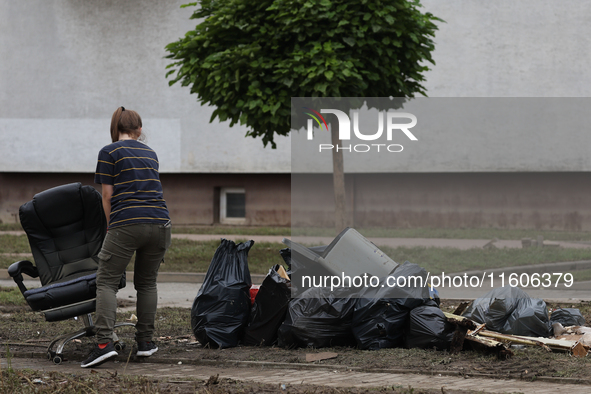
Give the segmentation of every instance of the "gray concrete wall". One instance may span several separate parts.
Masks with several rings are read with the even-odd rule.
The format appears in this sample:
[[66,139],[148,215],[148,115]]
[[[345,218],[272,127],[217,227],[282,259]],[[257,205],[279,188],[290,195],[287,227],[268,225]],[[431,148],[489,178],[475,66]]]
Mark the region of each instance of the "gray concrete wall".
[[[109,118],[119,104],[136,110],[143,116],[150,145],[160,153],[163,172],[265,173],[286,173],[290,171],[290,138],[278,138],[278,150],[264,149],[260,140],[244,138],[245,128],[217,122],[208,123],[212,109],[200,106],[186,88],[169,87],[165,76],[165,45],[175,40],[196,24],[189,18],[194,8],[178,8],[186,1],[130,0],[91,1],[77,0],[0,0],[0,81],[0,171],[59,171],[93,172],[97,148],[108,142]],[[426,88],[431,97],[587,97],[591,90],[590,53],[586,49],[591,39],[591,0],[567,0],[560,2],[548,0],[501,0],[490,2],[471,0],[423,0],[424,9],[447,21],[439,24],[434,57],[437,63],[427,75]],[[405,171],[423,165],[422,171],[458,171],[454,152],[437,152],[438,164],[424,166],[422,154],[406,159]],[[476,157],[486,153],[486,148],[476,142],[469,150]],[[524,134],[516,137],[525,143],[532,137]],[[536,171],[537,167],[529,165],[518,169]],[[574,165],[565,170],[587,170]],[[495,166],[486,166],[487,172],[496,170]],[[582,139],[587,131],[579,130]]]
[[[411,140],[400,130],[394,128],[388,138],[386,114],[375,109],[358,111],[359,131],[366,136],[374,135],[378,129],[378,117],[382,119],[382,134],[375,140],[363,140],[357,137],[354,131],[354,116],[350,114],[350,139],[340,141],[339,146],[343,153],[345,173],[435,173],[464,172],[468,173],[485,172],[554,172],[591,171],[591,158],[589,151],[591,136],[588,129],[591,122],[591,98],[430,98],[420,97],[404,103],[404,108],[388,113],[410,113],[416,117],[417,124],[409,130],[417,140]],[[292,131],[292,173],[331,173],[333,149],[329,132],[324,128],[314,130],[313,139],[309,140],[307,130]],[[321,99],[318,110],[334,108],[334,99]],[[324,115],[328,122],[338,123],[335,116],[329,113]],[[313,106],[293,99],[299,108]],[[393,121],[402,124],[408,123],[408,118]]]
[[[193,9],[179,9],[186,0],[114,0],[96,1],[74,0],[0,0],[0,174],[0,220],[9,221],[17,208],[50,179],[62,181],[91,180],[98,148],[109,142],[110,115],[121,104],[142,114],[149,144],[159,153],[163,174],[187,174],[190,178],[176,178],[174,190],[180,193],[174,204],[180,219],[185,211],[201,224],[213,221],[213,181],[188,174],[223,174],[289,173],[292,168],[290,138],[278,138],[278,150],[264,149],[260,140],[244,138],[245,128],[209,121],[212,109],[200,106],[186,88],[168,86],[164,46],[180,37],[196,23],[188,19]],[[408,145],[407,154],[379,171],[414,173],[400,185],[405,187],[400,199],[411,198],[420,203],[396,207],[399,226],[438,225],[528,226],[591,229],[586,199],[585,172],[590,170],[586,121],[578,111],[578,127],[547,129],[543,135],[533,132],[479,135],[469,128],[454,132],[454,149],[441,149],[444,133],[429,139],[429,131],[424,131],[414,152]],[[434,57],[437,63],[427,75],[425,85],[430,97],[589,97],[591,92],[588,45],[591,38],[591,0],[497,0],[491,3],[475,0],[422,0],[426,10],[447,21],[439,24]],[[260,189],[255,203],[262,208],[261,222],[287,223],[289,185],[270,178],[281,190],[254,182]],[[439,179],[447,179],[458,191],[439,201],[424,196],[437,195]],[[540,171],[532,195],[514,185],[527,185],[530,172]],[[321,195],[310,195],[311,207],[325,215]],[[486,187],[470,174],[477,172],[485,177]],[[359,171],[360,167],[346,160],[349,172]],[[563,188],[562,175],[575,180]],[[397,183],[401,174],[390,174]],[[504,176],[485,175],[502,171]],[[386,204],[376,200],[377,208]]]
[[433,57],[437,63],[427,75],[426,86],[430,97],[587,97],[591,95],[591,72],[588,66],[591,61],[591,52],[587,50],[591,43],[591,0],[498,0],[490,1],[468,0],[422,0],[425,9],[447,22],[438,24],[439,30],[435,39],[436,47]]
[[230,129],[227,122],[209,124],[212,108],[200,106],[188,88],[170,87],[165,76],[167,63],[165,45],[178,39],[196,24],[190,17],[193,8],[178,8],[187,1],[130,0],[94,1],[74,0],[0,0],[0,107],[0,172],[22,171],[27,172],[94,172],[98,150],[110,141],[109,133],[110,119],[114,110],[121,105],[138,111],[142,117],[149,144],[159,153],[163,172],[266,173],[285,173],[290,171],[290,147],[288,138],[278,138],[278,149],[263,148],[262,141],[244,137],[246,129],[237,125]]

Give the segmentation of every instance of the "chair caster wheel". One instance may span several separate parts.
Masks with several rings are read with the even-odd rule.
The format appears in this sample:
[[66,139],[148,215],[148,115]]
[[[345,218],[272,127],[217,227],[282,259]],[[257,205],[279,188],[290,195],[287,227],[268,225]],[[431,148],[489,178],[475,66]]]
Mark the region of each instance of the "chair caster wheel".
[[49,350],[47,352],[47,357],[50,362],[56,355],[55,351]]
[[62,363],[62,361],[63,361],[61,356],[60,355],[56,355],[53,359],[54,364],[58,365]]
[[125,350],[126,346],[127,345],[123,342],[116,342],[114,345],[115,350],[119,352]]

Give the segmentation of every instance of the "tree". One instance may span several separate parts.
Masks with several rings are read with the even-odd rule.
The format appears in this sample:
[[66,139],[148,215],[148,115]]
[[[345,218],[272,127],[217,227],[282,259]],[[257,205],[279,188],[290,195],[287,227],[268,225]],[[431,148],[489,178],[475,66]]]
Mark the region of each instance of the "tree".
[[[264,145],[270,144],[275,149],[274,135],[287,135],[290,130],[290,97],[412,97],[416,94],[427,95],[421,83],[424,79],[423,73],[428,70],[427,62],[434,64],[431,54],[435,47],[432,39],[437,28],[434,22],[440,20],[429,13],[421,13],[419,0],[201,0],[184,6],[199,6],[191,18],[200,21],[194,30],[189,31],[183,38],[166,46],[171,62],[167,67],[170,86],[177,83],[190,88],[202,105],[213,105],[215,109],[210,120],[230,121],[231,126],[238,123],[248,126],[247,136],[261,137]],[[337,206],[337,228],[344,228],[344,211],[339,215],[339,199],[344,203],[344,183],[334,189]],[[333,159],[335,180],[343,176],[342,157]]]

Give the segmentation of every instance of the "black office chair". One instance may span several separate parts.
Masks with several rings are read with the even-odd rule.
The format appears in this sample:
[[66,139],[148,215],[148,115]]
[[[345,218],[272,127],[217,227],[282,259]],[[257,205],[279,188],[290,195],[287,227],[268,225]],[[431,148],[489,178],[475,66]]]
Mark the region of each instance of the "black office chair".
[[[63,361],[63,348],[69,342],[77,338],[95,336],[95,331],[91,314],[96,308],[96,274],[99,260],[97,256],[101,248],[106,232],[106,222],[101,196],[92,186],[83,186],[79,183],[72,183],[47,190],[35,195],[33,199],[20,207],[19,212],[21,224],[28,237],[35,265],[29,261],[19,261],[11,265],[8,270],[9,275],[13,278],[32,310],[44,313],[45,319],[50,322],[79,317],[85,324],[84,328],[76,332],[64,334],[53,339],[47,349],[48,358],[58,365]],[[39,277],[42,287],[28,290],[23,283],[23,273],[33,278]],[[117,341],[116,346],[117,350],[123,350],[125,344]],[[119,323],[114,326],[135,326],[130,323]],[[125,287],[125,277],[122,278],[119,288]],[[56,350],[51,350],[55,344]]]

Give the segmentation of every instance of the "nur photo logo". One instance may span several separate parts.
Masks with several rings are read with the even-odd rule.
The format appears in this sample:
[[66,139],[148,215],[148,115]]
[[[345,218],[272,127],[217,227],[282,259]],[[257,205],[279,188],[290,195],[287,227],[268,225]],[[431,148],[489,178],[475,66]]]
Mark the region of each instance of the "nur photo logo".
[[[410,113],[405,112],[383,111],[378,112],[378,127],[376,132],[370,132],[360,129],[360,110],[351,111],[353,121],[343,110],[333,109],[321,109],[318,111],[308,107],[303,107],[306,115],[312,117],[307,120],[307,140],[314,140],[314,135],[313,130],[315,121],[319,129],[328,131],[328,124],[322,114],[331,114],[336,116],[338,123],[339,136],[338,138],[341,142],[350,141],[353,134],[356,139],[363,141],[371,141],[376,142],[382,138],[385,130],[385,139],[388,143],[367,143],[348,145],[319,144],[319,152],[336,150],[363,153],[374,151],[378,152],[383,151],[395,153],[400,152],[405,148],[400,144],[390,144],[396,132],[402,132],[410,141],[418,141],[417,137],[409,130],[417,125],[417,117]],[[406,119],[407,123],[400,123],[400,119]]]

